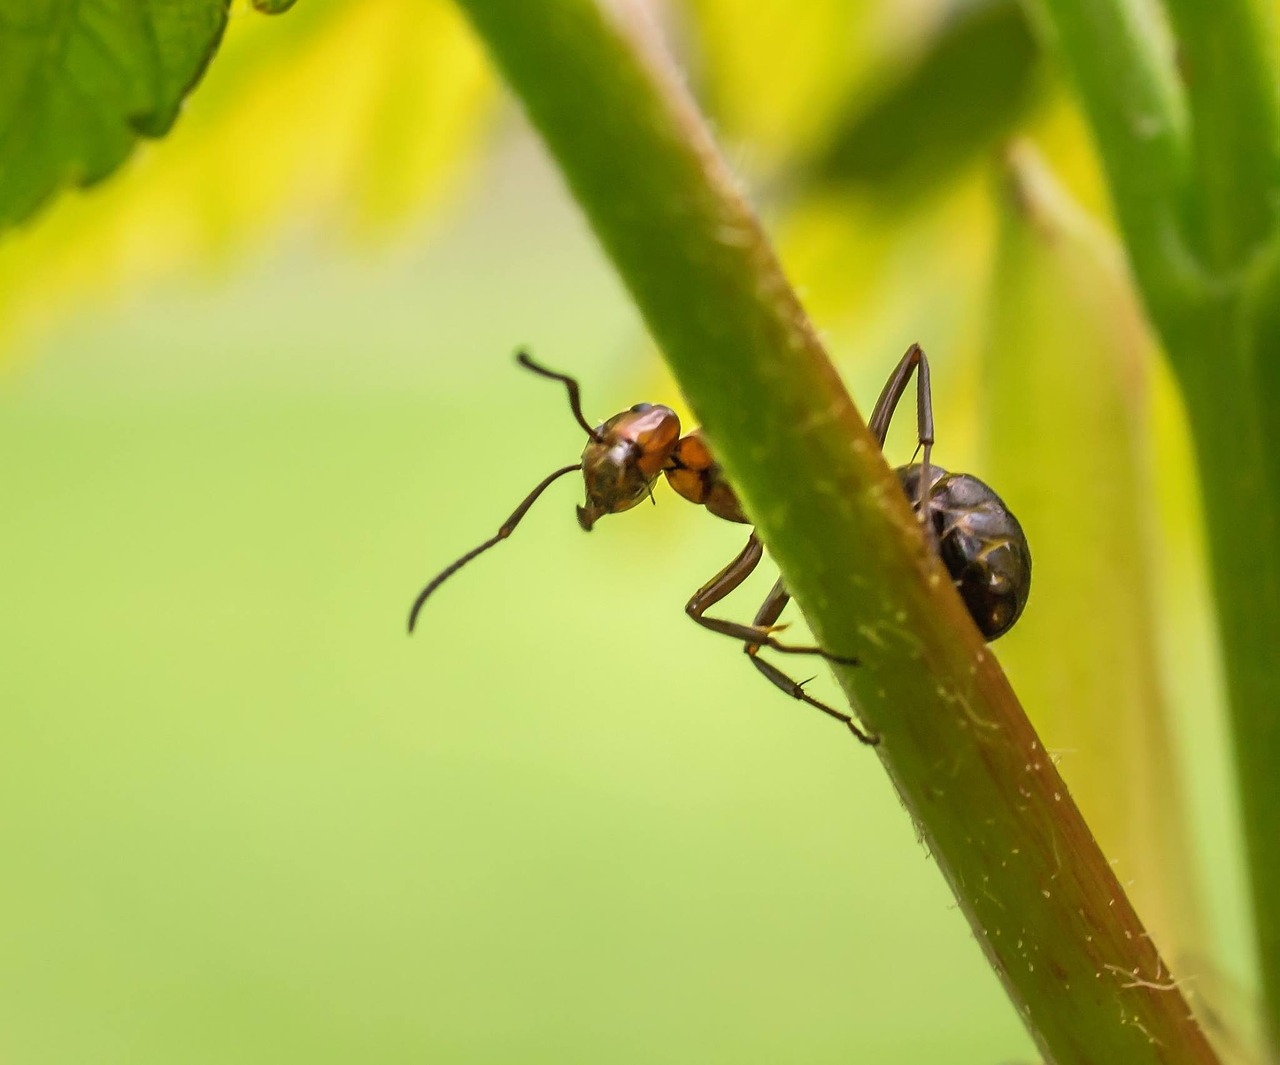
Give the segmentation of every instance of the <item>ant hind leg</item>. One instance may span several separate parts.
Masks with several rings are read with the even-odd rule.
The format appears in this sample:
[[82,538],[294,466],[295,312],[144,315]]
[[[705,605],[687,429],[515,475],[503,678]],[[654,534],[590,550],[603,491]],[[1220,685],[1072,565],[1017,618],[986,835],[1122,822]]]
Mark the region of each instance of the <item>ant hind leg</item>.
[[[743,649],[759,672],[783,692],[843,723],[859,742],[871,746],[879,744],[879,737],[869,735],[862,730],[851,716],[814,698],[804,691],[804,682],[797,682],[771,663],[759,657],[760,643],[746,642]],[[775,584],[754,618],[754,626],[770,630],[791,598],[780,578]],[[856,659],[837,658],[833,655],[826,655],[830,659],[856,664]]]

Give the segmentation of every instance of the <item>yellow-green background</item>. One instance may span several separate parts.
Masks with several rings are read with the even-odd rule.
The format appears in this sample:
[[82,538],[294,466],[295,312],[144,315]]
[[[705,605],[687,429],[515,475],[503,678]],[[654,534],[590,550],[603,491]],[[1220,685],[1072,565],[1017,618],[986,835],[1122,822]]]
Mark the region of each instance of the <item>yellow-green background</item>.
[[[486,535],[545,472],[575,459],[582,442],[559,389],[513,367],[517,345],[581,377],[588,416],[602,418],[639,400],[680,404],[625,297],[533,139],[500,103],[446,6],[385,1],[367,8],[307,1],[265,28],[238,10],[225,46],[171,141],[147,148],[106,188],[66,201],[0,251],[7,367],[0,379],[0,854],[0,1060],[18,1063],[501,1062],[984,1063],[1034,1059],[1034,1051],[873,756],[757,678],[732,643],[694,628],[680,611],[687,595],[739,549],[743,532],[658,492],[658,501],[583,534],[572,517],[578,486],[554,487],[511,541],[442,588],[410,640],[403,628],[410,599],[432,573]],[[957,176],[955,192],[884,221],[867,204],[775,206],[767,213],[864,412],[902,348],[919,339],[934,353],[940,463],[965,467],[991,448],[980,392],[999,266],[987,160]],[[1251,984],[1226,765],[1175,404],[1157,401],[1153,466],[1175,474],[1151,520],[1176,524],[1159,573],[1160,659],[1187,800],[1183,821],[1203,895],[1195,979],[1247,1004]],[[721,19],[740,39],[688,50],[715,73],[729,154],[750,174],[788,150],[786,103],[734,70],[734,51],[775,34],[784,4],[762,4],[751,26],[704,3],[686,18],[704,33]],[[883,64],[926,32],[932,5],[895,21],[884,4],[846,4],[852,54]],[[997,648],[1023,683],[1049,640],[1054,607],[1034,595],[1024,623]],[[1028,472],[1079,444],[1033,431],[1003,460]],[[1044,733],[1073,786],[1105,752],[1068,747]],[[1086,152],[1049,105],[1046,140],[1069,159]],[[762,572],[723,612],[746,618],[774,575]],[[458,92],[437,107],[396,88],[434,79]],[[398,57],[360,52],[370,41],[405,42]],[[412,43],[452,41],[428,64]],[[425,211],[404,171],[435,191]],[[341,90],[371,84],[343,111]],[[820,668],[815,693],[837,694]],[[839,247],[861,225],[864,245]]]

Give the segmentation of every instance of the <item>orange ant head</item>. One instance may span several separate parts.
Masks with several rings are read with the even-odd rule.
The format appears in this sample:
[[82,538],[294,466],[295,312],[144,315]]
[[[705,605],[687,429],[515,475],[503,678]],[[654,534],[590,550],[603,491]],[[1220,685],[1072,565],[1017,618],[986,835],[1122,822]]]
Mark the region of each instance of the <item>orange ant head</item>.
[[577,509],[580,526],[589,531],[601,516],[630,509],[651,493],[651,486],[665,466],[680,435],[680,421],[673,410],[663,405],[639,404],[606,421],[594,431],[582,455],[582,465],[586,491],[586,504]]

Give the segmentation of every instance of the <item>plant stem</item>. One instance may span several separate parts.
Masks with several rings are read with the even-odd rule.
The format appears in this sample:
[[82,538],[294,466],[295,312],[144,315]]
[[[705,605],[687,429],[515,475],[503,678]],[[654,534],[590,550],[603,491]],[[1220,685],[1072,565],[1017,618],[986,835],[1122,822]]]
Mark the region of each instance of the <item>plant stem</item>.
[[713,440],[720,458],[825,647],[863,656],[863,666],[837,670],[863,721],[883,738],[879,753],[982,945],[1044,1053],[1059,1065],[1211,1062],[1215,1059],[1174,984],[912,514],[904,494],[859,417],[685,90],[639,15],[611,13],[593,0],[460,0],[548,145]]
[[1209,551],[1227,685],[1258,956],[1261,967],[1265,1027],[1273,1044],[1280,1044],[1280,832],[1280,790],[1276,786],[1276,767],[1280,759],[1280,673],[1276,668],[1276,636],[1280,628],[1280,432],[1273,398],[1280,394],[1264,380],[1280,356],[1280,321],[1252,316],[1242,299],[1223,300],[1190,332],[1184,323],[1177,336],[1166,341],[1182,387],[1193,433],[1205,509]]
[[1192,177],[1187,108],[1176,83],[1171,56],[1160,48],[1150,26],[1149,7],[1140,0],[1025,0],[1033,19],[1066,61],[1097,141],[1116,210],[1149,305],[1180,305],[1199,279],[1191,251],[1187,246],[1187,188]]
[[1178,71],[1182,72],[1190,114],[1191,164],[1195,180],[1196,240],[1199,252],[1214,272],[1239,268],[1275,237],[1277,205],[1276,192],[1280,175],[1280,115],[1277,111],[1276,70],[1270,47],[1274,31],[1267,8],[1256,0],[1217,0],[1209,5],[1200,0],[1167,0],[1176,41]]

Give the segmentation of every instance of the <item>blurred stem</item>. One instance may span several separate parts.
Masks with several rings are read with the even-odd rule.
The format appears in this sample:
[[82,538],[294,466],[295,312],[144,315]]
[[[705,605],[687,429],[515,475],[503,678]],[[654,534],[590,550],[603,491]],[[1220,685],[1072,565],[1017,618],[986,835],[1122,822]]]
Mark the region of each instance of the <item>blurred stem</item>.
[[1171,56],[1161,50],[1145,0],[1024,0],[1042,33],[1050,38],[1067,61],[1100,150],[1115,208],[1149,304],[1180,305],[1197,282],[1195,265],[1186,246],[1186,193],[1191,167],[1187,112],[1176,83]]
[[1280,791],[1274,782],[1280,755],[1280,672],[1276,668],[1276,637],[1280,630],[1280,424],[1264,397],[1277,395],[1265,385],[1263,363],[1280,359],[1280,333],[1257,330],[1240,298],[1225,299],[1206,308],[1202,322],[1180,322],[1177,338],[1164,334],[1182,388],[1192,428],[1204,504],[1216,605],[1229,699],[1266,1021],[1272,1043],[1280,1042],[1280,832]]
[[864,665],[837,671],[862,720],[884,740],[877,750],[987,954],[1045,1055],[1059,1065],[1211,1062],[1215,1060],[1155,949],[916,522],[899,484],[861,421],[683,86],[635,8],[586,0],[460,0],[546,142],[643,314],[824,647],[862,654]]
[[[1206,515],[1221,642],[1228,687],[1267,1022],[1273,1042],[1280,1043],[1280,793],[1273,776],[1280,759],[1280,671],[1275,670],[1275,639],[1280,630],[1280,418],[1275,408],[1280,392],[1280,249],[1277,245],[1276,209],[1280,199],[1280,123],[1277,119],[1276,70],[1264,8],[1254,0],[1169,0],[1168,6],[1187,83],[1184,92],[1170,102],[1171,56],[1161,55],[1154,32],[1142,32],[1137,0],[1041,0],[1040,10],[1084,101],[1102,159],[1136,279],[1182,389],[1193,432]],[[1189,108],[1190,126],[1178,141],[1157,132],[1169,149],[1153,150],[1151,130],[1177,129],[1181,107]],[[1134,84],[1143,99],[1167,116],[1153,125],[1135,123]],[[1159,211],[1161,226],[1151,225],[1152,206],[1137,202],[1145,195],[1167,198],[1174,209]]]
[[1270,46],[1273,28],[1268,6],[1256,0],[1167,0],[1176,40],[1178,70],[1182,72],[1191,122],[1191,148],[1198,217],[1197,245],[1212,271],[1237,268],[1245,264],[1253,253],[1274,239],[1277,179],[1280,174],[1280,122],[1277,115],[1276,70]]

